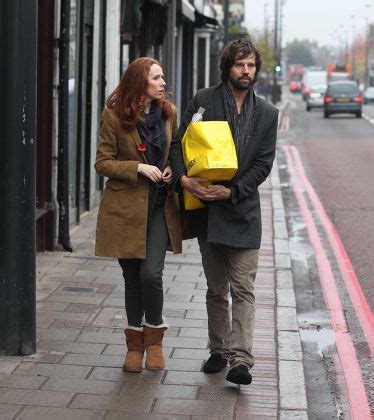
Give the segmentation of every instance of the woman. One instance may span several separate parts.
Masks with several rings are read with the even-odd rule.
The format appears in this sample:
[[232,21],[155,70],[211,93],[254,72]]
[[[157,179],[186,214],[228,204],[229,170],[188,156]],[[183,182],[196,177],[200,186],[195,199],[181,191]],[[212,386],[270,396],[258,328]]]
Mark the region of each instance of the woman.
[[162,370],[165,364],[162,353],[162,341],[164,332],[168,327],[162,319],[163,295],[162,275],[166,250],[170,249],[177,253],[181,253],[181,237],[178,200],[171,186],[172,178],[172,171],[168,163],[170,143],[177,130],[177,119],[175,107],[165,97],[165,82],[161,66],[156,60],[146,57],[141,57],[132,62],[124,74],[120,84],[108,98],[102,116],[100,136],[95,166],[97,173],[108,178],[99,209],[96,236],[96,255],[117,258],[122,269],[125,282],[125,303],[128,325],[125,331],[128,350],[123,367],[125,371],[138,372],[142,371],[143,352],[146,351],[145,367],[149,370]]

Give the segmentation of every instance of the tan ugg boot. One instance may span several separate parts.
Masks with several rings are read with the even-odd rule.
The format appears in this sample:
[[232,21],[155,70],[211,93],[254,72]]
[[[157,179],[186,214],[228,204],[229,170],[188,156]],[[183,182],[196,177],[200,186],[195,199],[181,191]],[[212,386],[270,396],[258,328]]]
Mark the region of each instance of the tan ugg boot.
[[165,365],[165,362],[162,351],[162,342],[164,333],[167,329],[167,326],[164,324],[155,327],[148,324],[143,326],[144,334],[144,341],[146,352],[146,358],[145,367],[147,370],[156,371],[164,369]]
[[142,372],[142,363],[144,352],[144,336],[142,328],[134,328],[130,327],[125,329],[125,333],[127,345],[128,350],[126,355],[125,360],[123,367],[123,371],[136,372]]

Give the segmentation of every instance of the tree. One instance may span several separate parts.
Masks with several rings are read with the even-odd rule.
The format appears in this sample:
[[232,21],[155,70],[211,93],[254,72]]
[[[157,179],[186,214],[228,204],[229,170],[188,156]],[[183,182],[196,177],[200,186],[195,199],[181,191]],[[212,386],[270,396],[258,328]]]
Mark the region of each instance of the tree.
[[256,43],[256,47],[257,47],[261,54],[262,60],[262,71],[268,74],[271,74],[274,70],[275,67],[277,63],[274,59],[274,51],[269,45],[269,40],[263,35],[258,38],[258,39]]
[[311,43],[307,40],[298,40],[296,39],[290,43],[288,43],[286,47],[287,61],[289,63],[297,64],[301,64],[307,67],[315,64],[311,51]]
[[244,37],[249,37],[248,31],[244,28],[240,26],[236,25],[230,25],[228,29],[228,42],[229,42],[233,40]]

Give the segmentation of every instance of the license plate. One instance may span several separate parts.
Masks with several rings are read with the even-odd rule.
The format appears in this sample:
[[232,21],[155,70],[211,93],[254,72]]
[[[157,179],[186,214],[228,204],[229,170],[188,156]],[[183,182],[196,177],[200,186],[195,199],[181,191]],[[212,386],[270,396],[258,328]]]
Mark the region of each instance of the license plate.
[[337,102],[348,102],[351,100],[348,98],[337,98]]

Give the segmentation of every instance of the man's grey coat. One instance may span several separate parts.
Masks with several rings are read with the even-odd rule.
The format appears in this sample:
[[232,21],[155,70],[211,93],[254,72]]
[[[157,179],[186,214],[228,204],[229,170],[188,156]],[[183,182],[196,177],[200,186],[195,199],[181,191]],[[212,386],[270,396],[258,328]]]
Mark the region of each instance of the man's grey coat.
[[[260,201],[258,186],[265,181],[271,170],[275,155],[278,119],[278,111],[275,107],[255,95],[252,117],[245,148],[240,152],[246,155],[241,157],[238,172],[232,180],[220,183],[232,189],[232,197],[228,200],[206,202],[206,208],[200,210],[186,211],[189,237],[198,236],[203,236],[208,242],[242,248],[258,249],[260,247],[262,231]],[[177,135],[172,142],[170,152],[170,160],[174,175],[174,179],[178,180],[181,175],[186,173],[183,159],[181,143],[184,133],[194,113],[201,107],[206,108],[203,117],[203,121],[226,120],[224,103],[223,84],[200,90],[190,102],[183,116]]]

